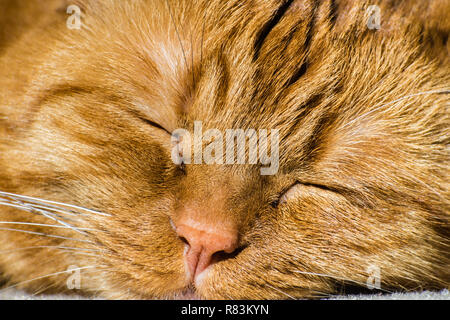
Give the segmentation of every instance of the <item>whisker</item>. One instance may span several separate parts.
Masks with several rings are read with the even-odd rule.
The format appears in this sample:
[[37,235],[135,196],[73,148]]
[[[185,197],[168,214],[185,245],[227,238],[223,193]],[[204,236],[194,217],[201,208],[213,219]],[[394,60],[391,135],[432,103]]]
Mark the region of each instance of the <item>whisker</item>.
[[21,209],[25,211],[32,212],[30,213],[34,213],[35,210],[28,208],[30,207],[25,207],[25,206],[12,203],[8,202],[4,202],[0,201],[0,205],[8,206],[11,207]]
[[285,292],[268,284],[264,284],[268,287],[278,292],[279,292],[293,300],[297,300],[297,299]]
[[[51,219],[52,220],[56,221],[58,220],[54,217],[58,217],[62,219],[62,217],[56,214],[51,214],[51,212],[47,211],[48,210],[37,209],[30,205],[26,204],[19,204],[15,202],[13,203],[0,201],[0,205],[8,206],[22,210],[30,213],[39,214]],[[70,219],[65,218],[69,221]],[[50,214],[52,215],[50,217],[49,214]]]
[[76,206],[35,198],[4,192],[0,192],[0,205],[3,205],[13,207],[32,213],[40,214],[59,223],[60,224],[80,234],[87,235],[83,230],[88,231],[98,231],[98,230],[78,228],[64,221],[65,220],[72,220],[70,219],[59,215],[56,213],[60,213],[64,215],[70,215],[74,216],[85,215],[85,214],[71,210],[67,210],[66,208],[76,208],[85,212],[88,212],[104,216],[111,216],[107,214]]
[[169,0],[166,0],[166,3],[168,7],[169,13],[171,17],[171,20],[175,28],[176,33],[180,44],[183,56],[185,63],[186,69],[188,69],[188,65],[186,55],[181,39],[180,35],[178,31],[177,25],[176,25],[174,17],[169,3]]
[[77,213],[71,210],[65,210],[55,206],[54,205],[46,204],[45,203],[33,200],[23,199],[17,197],[11,196],[4,196],[2,197],[0,193],[0,200],[4,201],[5,202],[17,204],[25,206],[31,206],[35,208],[41,208],[41,209],[54,211],[60,213],[71,216],[74,216],[85,215],[81,213]]
[[50,206],[34,205],[35,204],[31,205],[35,208],[47,210],[49,210],[63,214],[73,216],[80,216],[78,215],[86,216],[83,214],[77,214],[73,213],[70,211],[65,211],[55,208],[52,207],[54,206]]
[[201,42],[201,51],[200,64],[203,65],[203,54],[204,38],[205,31],[206,19],[207,10],[205,10],[203,21],[202,29]]
[[62,219],[62,217],[48,211],[40,209],[37,209],[26,204],[20,205],[8,203],[0,202],[0,205],[10,206],[13,207],[32,213],[37,213],[57,222],[69,229],[71,229],[76,232],[80,233],[84,235],[88,235],[86,233],[71,225],[55,217],[58,217]]
[[[20,225],[39,226],[46,227],[55,228],[72,229],[65,226],[57,225],[44,224],[36,223],[20,222],[4,221],[0,221],[0,224],[7,224]],[[88,231],[100,231],[98,230],[88,228],[78,228],[79,230]]]
[[191,51],[191,69],[193,81],[193,85],[195,86],[195,79],[194,62],[194,47],[193,42],[192,25],[190,29],[190,33]]
[[[84,269],[83,274],[85,274],[91,272],[101,272],[103,273],[113,271],[112,268],[101,265],[100,265],[91,266],[94,268]],[[99,292],[107,290],[107,289],[102,285],[95,289],[89,288],[84,288],[87,293],[87,291],[95,295],[99,293]],[[39,293],[34,293],[30,295],[36,296],[34,295],[39,295],[44,290],[40,289],[42,290],[36,291]],[[77,270],[77,267],[73,269],[68,270],[65,272],[71,272]],[[101,267],[101,269],[94,269],[97,267]],[[54,287],[55,284],[50,285]]]
[[76,252],[67,251],[61,250],[64,252],[65,252],[76,255],[88,256],[89,257],[100,258],[101,256],[101,255],[90,253],[82,252],[78,252],[74,251]]
[[57,246],[31,246],[27,247],[24,247],[0,251],[0,254],[12,252],[28,250],[35,249],[43,249],[47,248],[54,249],[59,249],[69,251],[80,251],[97,252],[101,252],[103,251],[98,249],[80,248],[75,247]]
[[38,277],[29,280],[23,281],[22,281],[11,286],[9,286],[1,290],[0,291],[0,292],[5,291],[9,289],[14,288],[23,284],[25,284],[34,281],[46,278],[53,276],[71,272],[78,270],[90,269],[98,267],[100,265],[96,265],[92,266],[89,266],[77,268],[75,268],[68,270],[53,273]]
[[37,296],[43,294],[43,293],[51,288],[53,288],[57,286],[57,284],[56,283],[52,283],[44,287],[42,287],[31,294],[33,296]]
[[57,238],[66,240],[75,241],[81,242],[94,244],[94,242],[88,240],[78,239],[66,237],[55,235],[51,235],[43,233],[30,231],[18,229],[8,228],[0,228],[0,230],[6,231],[19,232],[31,234],[48,237]]
[[[301,271],[295,270],[297,271],[293,271],[293,272],[301,274],[317,276],[321,277],[325,277],[330,278],[334,280],[338,280],[347,282],[351,282],[359,285],[365,287],[367,286],[367,284],[354,280],[336,276],[331,275],[327,274],[316,273],[310,272]],[[378,289],[387,293],[392,293],[392,292],[385,289],[380,289],[382,288]]]
[[65,213],[69,213],[78,214],[87,213],[94,214],[102,216],[111,216],[110,214],[93,210],[78,206],[69,204],[63,203],[47,200],[36,198],[21,195],[10,193],[0,191],[0,196],[7,197],[16,200],[21,200],[25,202],[29,202],[34,203],[45,206],[49,208],[64,210],[66,208],[70,208],[78,211],[64,211]]
[[[54,209],[50,207],[44,207],[44,206],[27,203],[25,203],[21,201],[15,200],[13,201],[6,199],[0,197],[0,200],[4,201],[0,201],[0,205],[10,206],[18,208],[26,208],[30,210],[38,209],[47,210],[45,211],[51,210],[57,212],[56,209]],[[73,216],[77,216],[77,214],[70,213],[62,211],[58,211],[61,213]]]

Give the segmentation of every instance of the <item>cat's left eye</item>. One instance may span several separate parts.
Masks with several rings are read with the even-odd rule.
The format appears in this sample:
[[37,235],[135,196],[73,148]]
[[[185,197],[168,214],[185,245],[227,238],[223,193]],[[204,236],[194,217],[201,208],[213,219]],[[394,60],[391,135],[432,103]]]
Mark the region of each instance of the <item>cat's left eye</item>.
[[283,191],[284,192],[279,193],[276,199],[271,202],[270,201],[270,206],[276,209],[277,208],[281,205],[289,201],[291,198],[295,198],[297,191],[294,191],[298,189],[299,183],[295,183],[288,188]]
[[307,192],[308,188],[312,188],[313,190],[317,190],[321,192],[330,192],[339,194],[341,192],[338,188],[325,185],[321,184],[304,182],[297,182],[280,195],[277,206],[287,203],[298,198],[303,195]]
[[297,183],[293,185],[286,191],[281,195],[278,201],[278,205],[281,205],[290,201],[291,200],[295,199],[301,195],[301,189],[303,186],[302,184],[298,183]]

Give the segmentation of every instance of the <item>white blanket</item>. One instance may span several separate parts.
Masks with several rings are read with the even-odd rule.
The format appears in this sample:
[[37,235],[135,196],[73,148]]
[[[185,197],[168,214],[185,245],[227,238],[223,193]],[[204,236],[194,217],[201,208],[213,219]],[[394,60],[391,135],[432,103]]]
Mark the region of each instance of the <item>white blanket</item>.
[[[426,291],[422,292],[404,293],[385,294],[381,295],[377,294],[371,295],[358,295],[336,296],[331,298],[331,300],[450,300],[450,291],[446,290],[439,292],[432,292]],[[5,291],[0,291],[0,300],[82,300],[87,298],[78,296],[56,295],[31,295],[21,291],[10,289]]]

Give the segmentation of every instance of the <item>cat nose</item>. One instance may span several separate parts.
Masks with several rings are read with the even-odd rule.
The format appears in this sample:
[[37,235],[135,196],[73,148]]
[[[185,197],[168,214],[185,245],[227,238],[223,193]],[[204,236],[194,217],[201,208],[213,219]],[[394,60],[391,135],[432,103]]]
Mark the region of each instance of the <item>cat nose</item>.
[[213,263],[213,255],[217,253],[224,253],[231,254],[237,249],[238,233],[232,228],[227,228],[223,225],[215,224],[216,225],[204,224],[191,220],[176,224],[176,230],[179,237],[183,239],[188,243],[189,247],[185,257],[190,273],[194,278],[206,269],[207,267]]

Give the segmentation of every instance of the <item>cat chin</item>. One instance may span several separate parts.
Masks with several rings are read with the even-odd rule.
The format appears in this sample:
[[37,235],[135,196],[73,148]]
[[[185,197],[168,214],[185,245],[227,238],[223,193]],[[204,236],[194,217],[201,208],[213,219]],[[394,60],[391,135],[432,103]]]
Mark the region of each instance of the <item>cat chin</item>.
[[188,300],[201,300],[206,298],[205,292],[210,292],[210,290],[207,290],[209,285],[211,285],[210,281],[211,281],[214,276],[214,272],[215,264],[212,264],[200,273],[195,276],[195,277],[191,275],[186,265],[186,282],[188,283],[185,290],[175,295],[173,299]]
[[213,266],[213,265],[207,268],[195,277],[194,282],[195,287],[200,289],[209,275]]
[[189,245],[185,245],[183,256],[184,256],[184,265],[186,277],[187,281],[192,284],[197,288],[200,288],[205,280],[211,272],[214,267],[214,263],[209,266],[204,270],[198,274],[196,275],[193,274],[190,269],[186,262],[186,255],[189,250]]
[[201,296],[197,293],[195,289],[191,288],[189,288],[181,293],[174,296],[172,300],[203,300]]

